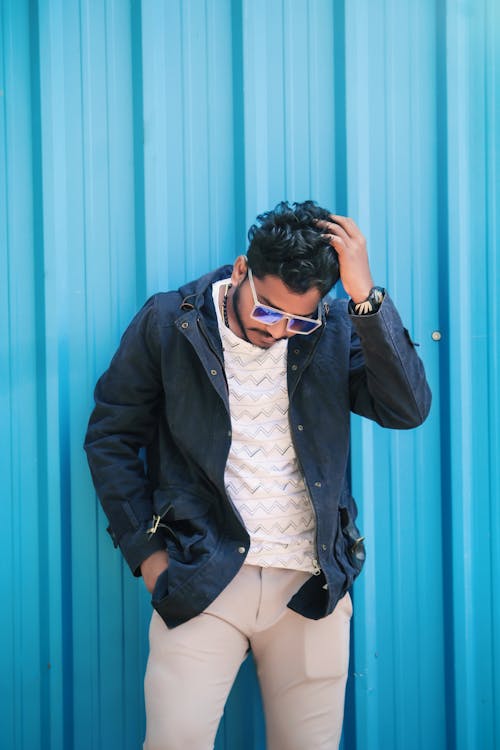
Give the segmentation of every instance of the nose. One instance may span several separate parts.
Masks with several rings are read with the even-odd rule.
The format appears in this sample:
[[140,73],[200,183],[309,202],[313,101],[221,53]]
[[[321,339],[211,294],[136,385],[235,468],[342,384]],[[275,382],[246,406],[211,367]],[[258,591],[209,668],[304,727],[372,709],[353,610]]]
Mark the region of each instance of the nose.
[[267,328],[268,333],[276,340],[278,340],[293,334],[287,331],[287,325],[288,321],[285,317],[282,320]]

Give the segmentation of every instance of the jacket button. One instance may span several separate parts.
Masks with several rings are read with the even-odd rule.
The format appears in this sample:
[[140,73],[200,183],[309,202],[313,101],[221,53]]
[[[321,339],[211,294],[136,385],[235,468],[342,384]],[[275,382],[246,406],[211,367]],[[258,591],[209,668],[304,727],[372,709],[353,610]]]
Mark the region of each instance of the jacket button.
[[211,369],[211,371],[210,371],[212,376],[216,376],[217,374],[217,370],[213,369]]
[[300,353],[300,349],[299,348],[295,348],[293,351],[294,354],[297,355]]
[[314,483],[316,488],[321,488],[322,484],[320,481],[318,481]]
[[244,546],[240,546],[239,548],[238,546],[238,551],[240,554],[244,554],[246,552],[246,548]]
[[299,367],[295,364],[294,363],[291,367],[292,371],[296,371],[298,368]]
[[326,544],[322,544],[322,550],[325,551],[327,550],[327,546]]
[[184,329],[187,329],[189,325],[190,324],[186,321],[185,321],[181,323],[181,327]]
[[299,431],[303,431],[304,429],[304,428],[302,424],[298,424],[297,426],[297,430]]

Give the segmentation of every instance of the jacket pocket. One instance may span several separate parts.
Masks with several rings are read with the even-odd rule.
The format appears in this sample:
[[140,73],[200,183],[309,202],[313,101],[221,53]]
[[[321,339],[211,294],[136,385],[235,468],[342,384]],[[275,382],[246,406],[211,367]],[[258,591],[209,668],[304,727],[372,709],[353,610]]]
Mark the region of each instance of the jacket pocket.
[[153,504],[155,511],[160,517],[170,521],[175,521],[198,518],[205,515],[208,511],[212,500],[210,496],[197,488],[169,486],[171,487],[156,489],[153,495]]
[[346,494],[338,510],[338,528],[334,548],[334,556],[345,577],[345,583],[342,591],[343,595],[350,587],[354,580],[360,573],[365,562],[366,554],[364,543],[364,538],[356,525],[357,510],[354,498]]
[[163,534],[170,559],[169,589],[187,579],[196,567],[213,552],[217,535],[212,497],[201,488],[185,486],[185,487],[170,486],[155,491],[153,499],[155,511],[160,520],[156,529]]

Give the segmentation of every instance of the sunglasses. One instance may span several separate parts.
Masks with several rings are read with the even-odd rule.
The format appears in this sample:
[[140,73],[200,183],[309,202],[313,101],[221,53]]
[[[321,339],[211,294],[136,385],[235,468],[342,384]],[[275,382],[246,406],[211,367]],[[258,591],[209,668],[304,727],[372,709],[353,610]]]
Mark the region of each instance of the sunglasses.
[[290,314],[259,302],[257,296],[255,288],[251,269],[248,266],[248,277],[253,298],[254,306],[250,314],[251,319],[268,326],[271,326],[287,318],[287,326],[286,330],[295,334],[307,335],[318,329],[322,324],[318,308],[318,318],[316,319]]

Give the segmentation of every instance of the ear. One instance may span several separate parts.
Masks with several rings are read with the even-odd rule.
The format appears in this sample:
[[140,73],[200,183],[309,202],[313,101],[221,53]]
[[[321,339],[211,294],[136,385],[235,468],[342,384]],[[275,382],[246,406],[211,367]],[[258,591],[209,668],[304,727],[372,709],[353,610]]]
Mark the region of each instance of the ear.
[[233,266],[233,270],[231,276],[231,283],[233,286],[237,286],[246,278],[248,270],[248,261],[246,255],[241,255],[236,258]]

